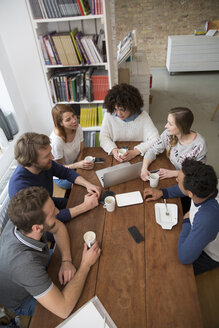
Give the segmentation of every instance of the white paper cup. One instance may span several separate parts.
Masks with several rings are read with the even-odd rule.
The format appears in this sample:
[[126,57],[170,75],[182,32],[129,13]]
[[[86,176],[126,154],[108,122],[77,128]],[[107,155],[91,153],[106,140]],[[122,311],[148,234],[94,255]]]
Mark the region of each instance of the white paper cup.
[[148,177],[149,182],[150,180],[150,187],[154,188],[158,186],[159,180],[159,174],[155,173],[150,174]]
[[91,247],[95,242],[96,240],[96,235],[93,231],[89,231],[85,233],[83,237],[85,242],[90,249]]
[[127,151],[128,150],[122,148],[118,150],[118,154],[119,156],[123,156]]
[[104,203],[103,207],[106,208],[107,211],[109,212],[113,212],[115,209],[115,198],[112,196],[108,196],[104,199]]
[[96,157],[90,156],[86,156],[84,160],[87,162],[94,162],[95,158]]

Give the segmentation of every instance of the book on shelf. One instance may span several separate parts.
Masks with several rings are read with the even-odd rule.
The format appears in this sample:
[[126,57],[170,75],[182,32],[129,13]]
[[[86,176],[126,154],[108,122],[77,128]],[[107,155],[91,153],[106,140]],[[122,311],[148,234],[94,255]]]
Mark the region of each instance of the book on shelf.
[[89,15],[91,13],[90,6],[88,0],[80,0],[81,6],[84,13],[84,15]]
[[90,68],[86,71],[85,76],[85,91],[86,99],[90,102],[92,102],[94,98],[93,97],[92,81],[91,78],[94,68],[92,67],[88,67]]
[[43,37],[41,34],[39,37],[39,41],[40,45],[44,60],[46,66],[47,65],[51,65],[50,59],[49,58],[46,46],[44,42]]
[[92,75],[92,86],[93,90],[94,100],[104,100],[108,90],[109,90],[109,86],[108,71],[107,71],[103,69],[95,69]]
[[47,50],[47,51],[49,58],[50,61],[52,65],[56,65],[55,53],[54,55],[54,53],[48,37],[48,34],[47,34],[43,36],[43,41]]
[[82,36],[80,40],[83,46],[83,47],[85,50],[86,55],[89,59],[90,64],[95,64],[95,60],[92,55],[92,53],[89,46],[88,45],[87,37],[86,36]]
[[67,31],[66,33],[61,33],[59,36],[61,40],[62,46],[66,55],[68,63],[68,65],[72,66],[75,65],[79,65],[79,62],[77,57],[75,48],[74,48],[72,40],[70,35]]
[[52,37],[56,32],[50,32],[52,33],[48,33],[46,36],[49,42],[54,56],[56,63],[56,64],[61,65],[61,62],[59,57],[58,52],[55,46],[55,44]]
[[77,2],[81,15],[84,16],[84,13],[80,0],[77,0]]
[[117,55],[117,60],[118,64],[120,64],[126,60],[131,54],[132,56],[132,48],[133,38],[132,36],[135,31],[131,32],[129,32],[122,41],[121,40],[118,46]]
[[78,29],[76,28],[74,28],[74,30],[70,32],[70,36],[71,36],[74,47],[76,51],[79,62],[83,64],[85,63],[84,58],[81,52],[81,50],[76,41],[75,35],[78,33]]
[[83,45],[81,41],[82,36],[83,38],[83,33],[81,32],[77,32],[79,33],[75,34],[76,41],[84,57],[87,64],[90,65],[91,63],[87,54]]
[[52,38],[57,51],[60,59],[61,64],[64,66],[68,65],[68,59],[65,52],[61,41],[60,35],[61,34],[57,33],[53,35],[52,34]]

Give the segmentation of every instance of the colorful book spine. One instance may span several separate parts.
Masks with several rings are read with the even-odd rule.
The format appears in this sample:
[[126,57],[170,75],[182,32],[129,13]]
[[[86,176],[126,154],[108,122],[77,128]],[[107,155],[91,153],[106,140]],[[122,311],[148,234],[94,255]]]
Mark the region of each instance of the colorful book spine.
[[83,10],[85,16],[86,15],[87,15],[91,13],[89,4],[88,0],[80,0],[81,6]]
[[76,39],[81,50],[81,52],[82,52],[87,64],[90,65],[91,63],[85,50],[82,43],[81,44],[81,39],[83,36],[84,35],[80,32],[78,32],[75,36]]

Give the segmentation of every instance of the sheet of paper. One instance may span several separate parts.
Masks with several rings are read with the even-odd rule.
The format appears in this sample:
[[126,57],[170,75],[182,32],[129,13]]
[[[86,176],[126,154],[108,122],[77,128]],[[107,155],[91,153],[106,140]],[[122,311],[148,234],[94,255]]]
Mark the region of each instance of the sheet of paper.
[[71,318],[66,319],[66,322],[61,326],[64,328],[89,328],[109,328],[109,327],[105,322],[105,327],[104,324],[104,319],[100,314],[96,308],[93,303],[89,303],[79,311],[76,315]]

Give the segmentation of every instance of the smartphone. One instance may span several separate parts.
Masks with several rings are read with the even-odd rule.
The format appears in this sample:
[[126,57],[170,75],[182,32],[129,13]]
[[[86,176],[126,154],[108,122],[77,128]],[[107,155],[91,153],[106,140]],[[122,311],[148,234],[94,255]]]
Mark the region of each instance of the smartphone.
[[131,235],[135,241],[136,243],[140,243],[140,242],[144,241],[144,238],[139,231],[136,226],[132,226],[128,228],[128,230]]
[[150,173],[156,173],[161,169],[157,169],[155,170],[151,170]]
[[94,163],[104,163],[105,159],[103,158],[99,158],[95,157]]
[[102,204],[104,204],[104,201],[107,196],[114,196],[114,192],[109,190],[107,192],[106,190],[100,199],[99,198],[99,203]]

